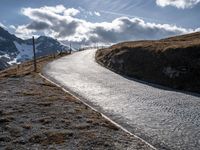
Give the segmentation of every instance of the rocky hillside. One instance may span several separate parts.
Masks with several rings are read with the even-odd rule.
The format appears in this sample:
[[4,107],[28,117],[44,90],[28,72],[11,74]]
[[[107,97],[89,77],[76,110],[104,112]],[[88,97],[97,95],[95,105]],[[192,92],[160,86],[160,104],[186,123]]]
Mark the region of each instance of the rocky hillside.
[[154,83],[160,84],[166,86],[178,89],[193,91],[200,93],[200,33],[193,33],[191,34],[173,37],[156,41],[142,41],[126,42],[117,44],[105,49],[98,50],[96,54],[96,60],[100,63],[109,68],[121,74]]
[[[0,70],[6,68],[11,65],[16,64],[32,59],[33,55],[32,48],[32,39],[23,40],[19,38],[14,35],[10,34],[9,32],[4,29],[0,27]],[[41,36],[35,40],[36,48],[36,52],[38,57],[55,53],[59,51],[64,51],[69,50],[69,47],[65,45],[62,44],[56,40],[52,38],[44,36]]]

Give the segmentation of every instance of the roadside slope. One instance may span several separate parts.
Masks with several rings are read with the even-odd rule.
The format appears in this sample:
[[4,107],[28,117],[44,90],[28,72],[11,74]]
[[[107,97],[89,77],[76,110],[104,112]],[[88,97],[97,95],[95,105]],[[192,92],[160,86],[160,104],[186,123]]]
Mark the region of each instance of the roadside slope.
[[119,43],[108,48],[98,50],[96,54],[96,58],[97,62],[118,73],[135,78],[149,82],[159,84],[181,90],[192,91],[200,93],[200,33],[194,33],[192,34],[184,35],[160,40],[156,41],[140,41]]

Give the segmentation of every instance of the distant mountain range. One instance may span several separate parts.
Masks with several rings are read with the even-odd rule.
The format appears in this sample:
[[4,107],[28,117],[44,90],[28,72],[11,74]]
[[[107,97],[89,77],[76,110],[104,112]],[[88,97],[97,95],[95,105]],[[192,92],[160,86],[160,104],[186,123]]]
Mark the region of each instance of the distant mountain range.
[[[32,59],[33,56],[32,39],[23,40],[10,33],[1,27],[0,28],[0,70],[2,70],[12,65],[21,63],[22,62]],[[53,54],[60,51],[68,51],[70,47],[63,44],[62,44],[58,41],[55,39],[49,37],[43,36],[38,37],[40,38],[35,39],[36,55],[37,57],[46,55]]]

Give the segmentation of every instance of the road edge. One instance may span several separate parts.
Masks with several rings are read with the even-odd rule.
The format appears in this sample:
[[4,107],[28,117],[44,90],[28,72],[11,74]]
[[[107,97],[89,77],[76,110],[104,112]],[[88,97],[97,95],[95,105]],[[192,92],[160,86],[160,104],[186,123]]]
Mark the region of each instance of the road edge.
[[140,140],[146,144],[151,148],[155,150],[157,150],[157,148],[156,148],[152,145],[143,139],[136,135],[132,133],[116,122],[112,120],[112,119],[100,112],[96,109],[84,101],[80,99],[80,98],[73,94],[63,87],[50,79],[46,76],[45,76],[41,73],[39,73],[39,77],[40,76],[44,79],[56,86],[62,90],[66,93],[70,94],[71,95],[78,100],[91,109],[96,112],[100,114],[101,114],[101,116],[116,126],[122,130],[130,135],[135,137],[136,138]]

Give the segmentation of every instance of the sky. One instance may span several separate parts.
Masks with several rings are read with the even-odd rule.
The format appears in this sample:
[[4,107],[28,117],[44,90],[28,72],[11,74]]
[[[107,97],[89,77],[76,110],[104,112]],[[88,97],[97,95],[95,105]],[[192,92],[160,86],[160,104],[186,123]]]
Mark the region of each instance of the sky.
[[0,8],[1,12],[0,19],[0,25],[13,34],[24,39],[30,38],[33,34],[35,36],[46,35],[55,38],[65,43],[71,43],[90,44],[97,43],[106,44],[132,40],[159,39],[171,36],[200,31],[200,0],[1,0]]

